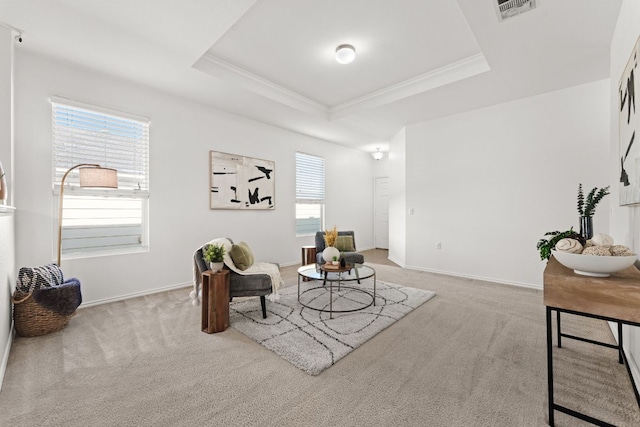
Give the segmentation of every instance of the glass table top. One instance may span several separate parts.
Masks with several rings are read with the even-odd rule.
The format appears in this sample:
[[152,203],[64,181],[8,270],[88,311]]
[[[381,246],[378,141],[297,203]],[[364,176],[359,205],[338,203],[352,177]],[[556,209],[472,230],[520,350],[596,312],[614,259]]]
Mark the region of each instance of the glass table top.
[[[336,280],[345,281],[363,279],[371,277],[375,274],[375,270],[367,265],[359,264],[355,264],[353,269],[341,273],[329,271],[326,277],[327,280]],[[309,265],[303,266],[298,269],[298,273],[300,276],[316,280],[325,280],[325,275],[324,271],[316,271],[316,264],[311,264]]]

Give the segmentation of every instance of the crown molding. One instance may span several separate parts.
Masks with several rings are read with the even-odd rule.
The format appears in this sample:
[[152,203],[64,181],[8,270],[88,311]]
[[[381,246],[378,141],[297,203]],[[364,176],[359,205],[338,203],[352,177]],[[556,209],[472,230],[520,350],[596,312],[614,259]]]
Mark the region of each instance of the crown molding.
[[328,107],[314,100],[279,85],[273,82],[223,60],[209,53],[205,53],[192,67],[206,73],[223,79],[228,81],[232,81],[256,93],[298,110],[309,113],[328,119]]
[[300,111],[312,114],[327,120],[337,120],[356,114],[362,111],[378,107],[467,78],[491,70],[483,54],[479,53],[423,74],[332,107],[323,104],[221,59],[210,53],[206,53],[192,66],[196,69],[227,81],[231,81],[253,92]]
[[463,59],[415,77],[335,106],[329,109],[329,119],[333,121],[359,112],[377,107],[449,84],[491,70],[482,52]]

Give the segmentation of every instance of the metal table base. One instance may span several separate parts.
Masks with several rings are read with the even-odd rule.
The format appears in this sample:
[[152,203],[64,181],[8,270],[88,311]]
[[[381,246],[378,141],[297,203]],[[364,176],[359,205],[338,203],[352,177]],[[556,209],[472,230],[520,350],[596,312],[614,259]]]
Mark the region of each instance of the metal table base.
[[[562,349],[562,337],[585,342],[618,350],[618,363],[625,365],[632,384],[637,403],[640,408],[640,395],[634,382],[623,346],[622,324],[626,324],[634,326],[640,326],[640,324],[591,314],[547,306],[546,311],[547,353],[548,381],[548,421],[550,426],[555,426],[554,411],[558,411],[583,420],[598,426],[614,426],[609,423],[560,405],[554,402],[553,377],[553,342],[552,311],[556,311],[557,315],[556,325],[557,327],[557,347]],[[561,328],[561,312],[618,323],[618,344],[616,345],[593,340],[568,334],[562,333]]]
[[[323,281],[323,285],[304,290],[302,293],[300,290],[301,280],[308,276],[302,276],[299,272],[298,277],[298,301],[303,307],[320,312],[328,312],[331,320],[333,317],[333,313],[346,313],[358,311],[365,309],[371,306],[375,306],[376,290],[376,275],[374,270],[373,275],[367,277],[373,277],[373,293],[369,292],[366,290],[343,284],[342,272],[338,273],[338,279],[329,279],[326,272],[322,277],[312,279],[316,281]],[[371,302],[367,303],[362,303],[363,305],[355,309],[341,310],[333,310],[333,292],[334,282],[337,282],[339,291],[344,288],[371,296]],[[314,307],[304,303],[301,300],[301,296],[313,291],[320,289],[325,289],[329,288],[329,309]],[[357,268],[355,268],[355,279],[347,279],[347,281],[356,281],[360,284],[360,279]]]

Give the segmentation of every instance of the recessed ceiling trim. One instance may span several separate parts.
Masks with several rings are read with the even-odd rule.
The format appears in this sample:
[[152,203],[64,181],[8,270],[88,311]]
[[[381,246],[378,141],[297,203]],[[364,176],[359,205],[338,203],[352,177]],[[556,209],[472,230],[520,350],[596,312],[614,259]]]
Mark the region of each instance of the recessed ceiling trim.
[[482,52],[463,59],[380,90],[329,108],[329,119],[334,120],[366,110],[377,107],[442,86],[491,70]]
[[12,31],[13,33],[20,34],[24,34],[25,32],[25,31],[8,24],[4,22],[0,21],[0,27],[2,27]]
[[491,70],[483,54],[479,53],[423,74],[332,107],[323,104],[223,60],[210,53],[205,53],[192,67],[206,73],[228,81],[232,81],[253,92],[298,110],[309,113],[328,120],[334,120],[346,117],[362,111],[378,107]]
[[295,109],[320,116],[328,120],[328,107],[314,100],[279,85],[273,82],[223,60],[209,53],[205,53],[192,67],[206,73],[223,79],[228,81],[232,81],[254,92]]

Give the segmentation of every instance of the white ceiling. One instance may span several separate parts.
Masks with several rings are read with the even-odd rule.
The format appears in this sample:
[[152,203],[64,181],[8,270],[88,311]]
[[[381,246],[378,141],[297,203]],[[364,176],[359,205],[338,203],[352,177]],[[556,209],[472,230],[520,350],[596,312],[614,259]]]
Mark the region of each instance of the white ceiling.
[[[609,47],[622,0],[537,0],[538,8],[500,23],[492,0],[71,0],[0,0],[0,21],[23,31],[23,42],[17,48],[144,84],[252,119],[363,150],[374,151],[405,125],[606,78],[609,74]],[[354,63],[341,66],[332,58],[336,45],[352,43],[358,52]]]

